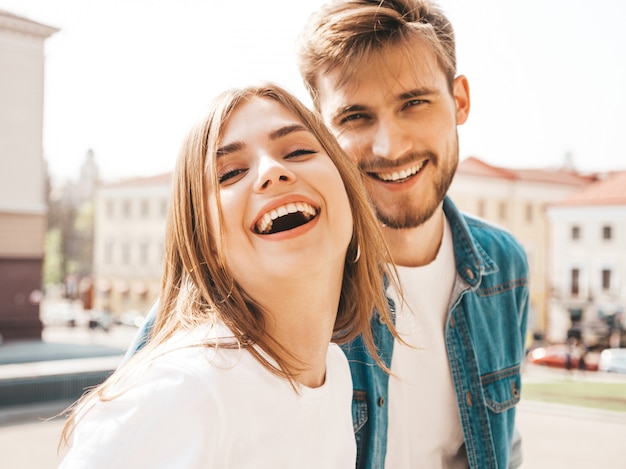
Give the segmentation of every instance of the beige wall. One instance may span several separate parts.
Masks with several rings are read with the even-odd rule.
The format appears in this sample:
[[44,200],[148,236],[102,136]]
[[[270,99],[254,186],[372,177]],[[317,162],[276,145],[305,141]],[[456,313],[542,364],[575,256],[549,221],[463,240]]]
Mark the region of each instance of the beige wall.
[[32,214],[4,213],[0,212],[0,257],[5,258],[39,258],[43,257],[44,251],[46,224],[46,216],[42,214]]
[[0,139],[0,211],[39,213],[45,213],[45,169],[42,146],[44,75],[44,39],[57,30],[15,17],[0,14],[0,94],[0,131],[3,135]]
[[44,78],[44,40],[58,30],[0,10],[0,280],[0,335],[7,339],[41,338],[42,325],[39,316],[38,293],[41,288],[41,273],[45,244],[47,206],[46,201],[45,166],[42,149]]

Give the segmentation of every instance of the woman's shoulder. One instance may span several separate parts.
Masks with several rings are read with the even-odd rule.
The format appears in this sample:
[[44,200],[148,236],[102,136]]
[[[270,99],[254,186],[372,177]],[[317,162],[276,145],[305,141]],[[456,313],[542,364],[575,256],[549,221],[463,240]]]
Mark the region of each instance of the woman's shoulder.
[[327,361],[327,370],[329,370],[331,376],[338,376],[341,381],[350,380],[350,386],[352,386],[351,381],[351,374],[348,360],[342,349],[335,343],[331,343],[328,348]]

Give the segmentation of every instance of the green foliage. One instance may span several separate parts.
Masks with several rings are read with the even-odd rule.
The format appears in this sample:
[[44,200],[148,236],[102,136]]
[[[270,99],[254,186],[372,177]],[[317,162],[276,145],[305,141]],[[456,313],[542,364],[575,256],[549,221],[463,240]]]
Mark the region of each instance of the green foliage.
[[43,267],[43,282],[44,286],[62,283],[63,279],[63,269],[62,265],[63,261],[62,248],[62,234],[60,228],[52,228],[46,233],[45,244],[45,253]]
[[523,399],[602,409],[616,411],[626,412],[626,382],[621,383],[569,380],[563,380],[554,382],[538,383],[524,383],[522,390]]

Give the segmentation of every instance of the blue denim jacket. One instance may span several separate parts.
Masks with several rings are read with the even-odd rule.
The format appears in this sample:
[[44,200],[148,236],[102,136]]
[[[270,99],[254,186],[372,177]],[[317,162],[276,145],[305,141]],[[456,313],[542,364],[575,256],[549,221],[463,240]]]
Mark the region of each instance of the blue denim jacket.
[[[521,465],[521,448],[518,443],[513,448],[515,405],[519,400],[521,387],[520,369],[524,354],[528,304],[528,280],[526,256],[522,248],[510,234],[484,222],[461,214],[447,197],[444,203],[444,211],[452,229],[457,274],[445,331],[450,364],[459,406],[469,464],[472,469],[502,469]],[[376,363],[361,340],[357,339],[342,347],[349,360],[353,379],[353,419],[358,451],[357,467],[365,469],[383,468],[386,454],[388,418],[388,376]],[[377,348],[384,363],[390,368],[394,342],[393,337],[378,314],[374,314],[371,323]],[[154,306],[126,355],[129,356],[145,344],[156,310]],[[395,311],[394,300],[388,299],[391,312]]]
[[[516,467],[521,463],[521,445],[517,444],[513,452],[515,405],[520,399],[521,382],[520,369],[524,354],[529,295],[526,257],[522,248],[510,234],[484,222],[461,214],[447,197],[444,203],[444,210],[452,231],[457,273],[445,330],[445,337],[461,418],[469,464],[471,468],[482,469]],[[374,361],[362,341],[359,339],[343,347],[350,362],[354,387],[353,416],[358,452],[357,468],[384,468],[387,443],[388,412],[388,376]],[[376,313],[371,323],[380,357],[390,368],[394,342],[394,338]],[[395,303],[388,298],[391,311],[395,313]]]

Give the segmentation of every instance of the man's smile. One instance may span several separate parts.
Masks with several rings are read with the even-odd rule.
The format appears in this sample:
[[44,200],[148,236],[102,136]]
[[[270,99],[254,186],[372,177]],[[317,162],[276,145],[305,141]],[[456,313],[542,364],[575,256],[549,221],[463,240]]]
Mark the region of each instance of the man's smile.
[[367,172],[368,176],[380,180],[384,182],[397,183],[405,182],[406,180],[417,174],[425,167],[429,160],[425,159],[405,169],[396,171],[388,172]]

